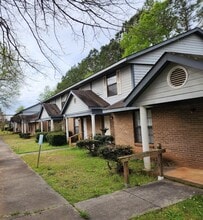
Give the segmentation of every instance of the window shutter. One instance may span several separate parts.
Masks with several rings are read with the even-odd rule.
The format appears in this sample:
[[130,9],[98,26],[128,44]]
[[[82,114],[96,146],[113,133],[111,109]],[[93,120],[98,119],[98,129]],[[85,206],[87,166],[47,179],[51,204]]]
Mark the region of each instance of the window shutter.
[[107,80],[105,75],[103,78],[103,83],[104,91],[103,89],[104,93],[104,97],[107,97]]
[[121,75],[120,77],[121,73],[120,75],[120,70],[118,70],[116,71],[117,83],[117,93],[120,94],[122,93],[121,88]]

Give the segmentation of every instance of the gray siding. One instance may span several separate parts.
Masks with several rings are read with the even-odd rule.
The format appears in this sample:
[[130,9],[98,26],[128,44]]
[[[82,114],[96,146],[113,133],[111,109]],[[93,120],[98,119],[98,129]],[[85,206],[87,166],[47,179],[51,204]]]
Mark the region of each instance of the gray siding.
[[85,85],[80,88],[80,89],[85,90],[90,90],[91,88],[90,83],[89,83]]
[[89,109],[78,97],[74,96],[73,96],[70,101],[68,107],[67,105],[67,109],[65,113],[66,114],[75,114],[89,110]]
[[[154,51],[146,54],[135,59],[130,62],[134,64],[133,68],[135,85],[137,85],[139,82],[149,70],[152,66],[152,65],[156,63],[161,56],[166,52],[172,52],[183,53],[194,54],[203,55],[203,40],[199,37],[195,35],[192,35],[180,40],[165,46]],[[141,65],[143,64],[148,64],[146,65]]]
[[174,65],[170,65],[170,66],[166,68],[144,92],[138,98],[134,103],[133,106],[151,105],[154,104],[163,103],[182,100],[194,98],[203,97],[203,72],[199,70],[185,67],[189,75],[188,74],[188,79],[186,83],[183,87],[179,88],[173,88],[168,85],[167,79],[168,73],[170,70]]
[[195,35],[191,35],[187,37],[179,40],[168,45],[166,45],[152,52],[146,54],[135,59],[136,60],[131,61],[131,63],[148,64],[155,64],[164,52],[172,52],[183,53],[194,54],[203,55],[203,39]]
[[104,97],[104,87],[103,89],[104,85],[103,78],[102,76],[101,78],[92,82],[92,91],[98,95],[102,97]]
[[134,79],[135,86],[137,85],[149,70],[151,69],[152,65],[135,65],[137,64],[133,65],[133,69]]

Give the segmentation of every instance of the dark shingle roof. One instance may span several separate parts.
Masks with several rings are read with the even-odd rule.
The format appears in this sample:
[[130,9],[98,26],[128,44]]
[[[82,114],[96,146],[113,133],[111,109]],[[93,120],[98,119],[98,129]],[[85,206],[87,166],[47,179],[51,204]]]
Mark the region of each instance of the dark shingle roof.
[[104,100],[92,91],[90,90],[72,90],[73,95],[74,94],[82,100],[87,106],[92,108],[95,107],[100,107],[104,108],[110,105],[109,104],[109,103]]
[[55,116],[59,116],[60,115],[60,111],[57,105],[56,104],[44,103],[43,106],[49,116],[54,117]]

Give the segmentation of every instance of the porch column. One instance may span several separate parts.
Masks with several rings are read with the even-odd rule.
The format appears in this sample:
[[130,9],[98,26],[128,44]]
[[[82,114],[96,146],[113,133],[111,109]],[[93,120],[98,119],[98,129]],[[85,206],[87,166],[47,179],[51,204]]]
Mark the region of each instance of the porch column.
[[21,133],[24,133],[24,124],[22,119],[21,124]]
[[69,135],[69,129],[68,118],[66,116],[65,120],[65,124],[66,134],[67,141],[68,141]]
[[92,138],[94,138],[96,132],[95,129],[95,115],[93,114],[92,113],[91,118],[92,132]]
[[41,132],[43,132],[43,121],[40,122]]
[[[148,132],[147,115],[147,111],[145,107],[141,106],[140,109],[140,120],[141,128],[142,142],[143,152],[148,151],[149,151],[149,139]],[[144,160],[144,166],[146,170],[150,170],[151,168],[150,157],[145,157]]]
[[51,131],[54,131],[54,122],[52,118],[51,120],[51,129],[50,127]]

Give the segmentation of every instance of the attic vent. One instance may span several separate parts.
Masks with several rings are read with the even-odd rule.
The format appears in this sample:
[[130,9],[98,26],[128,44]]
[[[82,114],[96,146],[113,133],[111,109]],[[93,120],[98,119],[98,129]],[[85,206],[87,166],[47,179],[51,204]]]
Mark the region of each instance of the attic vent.
[[188,77],[188,74],[185,68],[179,66],[177,67],[177,66],[175,67],[169,72],[168,77],[168,82],[169,86],[171,86],[173,88],[179,88],[183,86],[186,82]]

